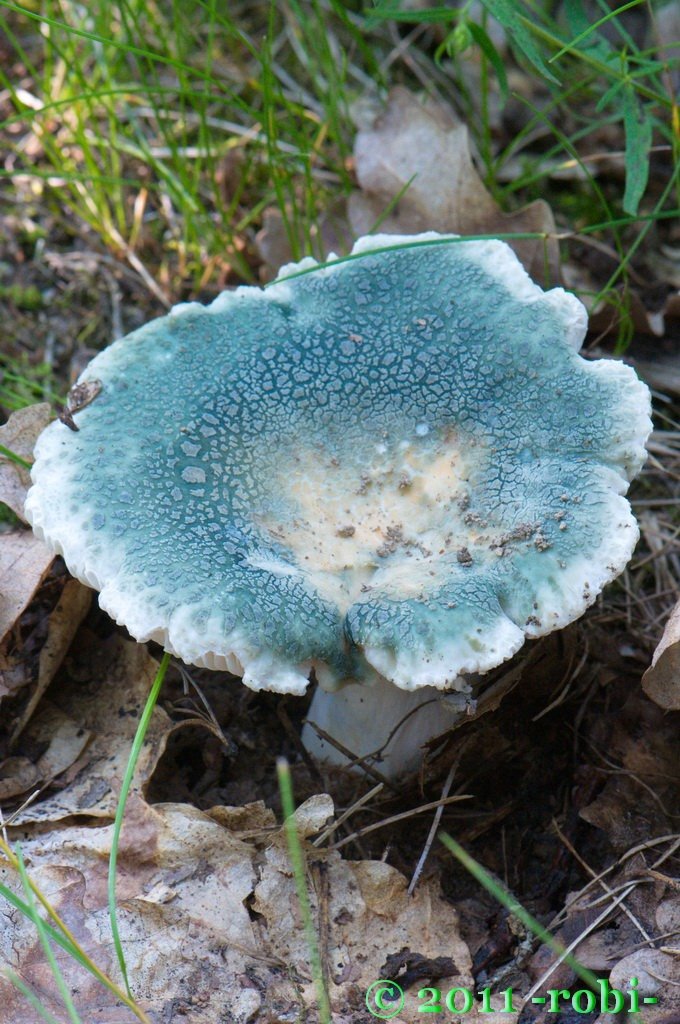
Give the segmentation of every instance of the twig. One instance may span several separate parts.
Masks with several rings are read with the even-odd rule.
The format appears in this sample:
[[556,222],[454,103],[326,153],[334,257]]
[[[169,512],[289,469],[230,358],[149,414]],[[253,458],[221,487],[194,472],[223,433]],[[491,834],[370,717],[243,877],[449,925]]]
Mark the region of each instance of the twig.
[[523,998],[520,1011],[529,1003],[533,995],[544,988],[546,982],[558,967],[581,943],[591,932],[595,930],[628,895],[634,890],[636,882],[627,887],[623,893],[592,922],[583,931],[560,955],[557,959],[539,979]]
[[462,756],[464,747],[462,747],[456,759],[452,764],[442,789],[440,799],[440,804],[436,809],[432,824],[419,859],[417,863],[407,891],[408,896],[412,895],[422,872],[431,848],[438,831],[444,807],[443,801],[447,798]]
[[398,792],[397,787],[392,783],[380,772],[374,767],[365,762],[376,755],[370,753],[359,757],[320,727],[314,722],[309,719],[305,719],[304,724],[309,724],[315,731],[319,737],[328,743],[345,756],[349,762],[347,766],[341,766],[344,768],[359,767],[365,772],[376,780],[389,788],[396,793]]
[[603,878],[610,874],[619,866],[638,854],[665,843],[671,842],[669,848],[653,863],[652,868],[656,869],[667,859],[675,853],[680,846],[680,834],[673,833],[650,839],[632,847],[606,868],[601,871],[578,892],[568,899],[562,911],[556,916],[555,921],[565,917],[570,907],[574,905],[590,889]]
[[[565,836],[554,818],[552,823],[555,830],[562,843],[588,874],[594,879],[596,878],[596,873],[580,855],[566,835]],[[622,909],[626,915],[638,930],[647,943],[652,941],[642,925],[628,907],[622,903]],[[609,896],[613,896],[613,891],[604,880],[600,879],[599,883],[604,892]]]
[[333,822],[313,841],[312,845],[319,847],[350,817],[358,810],[381,792],[384,787],[383,783],[379,783],[360,798],[354,803],[337,819]]
[[439,806],[447,806],[455,802],[472,799],[473,794],[462,794],[449,797],[443,800],[438,800],[390,817],[359,830],[335,844],[329,847],[330,850],[337,850],[349,843],[371,832],[395,823],[436,808]]

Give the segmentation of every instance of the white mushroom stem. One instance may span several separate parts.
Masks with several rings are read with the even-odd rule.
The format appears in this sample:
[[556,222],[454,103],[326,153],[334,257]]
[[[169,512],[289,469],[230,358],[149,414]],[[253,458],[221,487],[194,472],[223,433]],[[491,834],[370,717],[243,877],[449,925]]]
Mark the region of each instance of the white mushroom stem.
[[321,738],[311,723],[317,726],[357,757],[380,754],[369,762],[387,777],[393,779],[418,767],[423,755],[423,745],[448,730],[464,709],[469,698],[457,691],[445,691],[429,686],[409,691],[399,688],[382,677],[370,685],[350,684],[335,692],[329,692],[318,686],[311,703],[302,735],[303,746],[317,759],[333,765],[347,766],[351,760],[330,743]]

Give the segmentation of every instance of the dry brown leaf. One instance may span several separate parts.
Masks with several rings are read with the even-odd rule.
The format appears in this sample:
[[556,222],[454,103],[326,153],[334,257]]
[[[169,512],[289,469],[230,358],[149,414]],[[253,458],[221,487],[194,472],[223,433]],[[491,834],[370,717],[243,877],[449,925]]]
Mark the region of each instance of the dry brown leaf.
[[[205,813],[186,805],[164,804],[149,807],[136,795],[129,806],[119,851],[118,920],[133,990],[139,1002],[156,1021],[178,1018],[193,1024],[267,1022],[316,1019],[307,945],[301,923],[293,873],[284,835],[279,831],[264,851],[242,842]],[[378,977],[389,955],[406,947],[427,957],[448,957],[456,964],[451,983],[471,985],[469,950],[459,937],[457,914],[432,882],[422,885],[414,898],[407,897],[407,879],[383,862],[350,862],[307,846],[310,899],[323,944],[334,1022],[361,1024],[366,1021],[365,990]],[[22,849],[32,878],[42,887],[100,967],[115,972],[107,911],[107,860],[112,829],[108,826],[68,827],[34,835],[21,828]],[[21,915],[0,914],[0,957],[39,991],[48,1009],[58,1016],[60,1008],[51,975],[33,928]],[[59,961],[79,1008],[87,1006],[87,1019],[128,1024],[132,1015],[119,1009],[107,993],[61,956]],[[13,1024],[34,1024],[25,1000],[0,979],[0,1002]],[[319,828],[328,816],[331,799],[323,794],[302,805],[296,813],[303,828]],[[407,992],[406,1008],[395,1020],[407,1024],[421,1019],[415,990]],[[18,878],[0,867],[0,880],[19,892]]]
[[[269,279],[283,266],[294,259],[289,235],[280,210],[276,208],[270,208],[263,213],[263,227],[257,234],[255,240],[259,256],[268,269],[263,278]],[[346,203],[343,199],[332,204],[320,219],[317,229],[318,240],[316,250],[322,253],[325,259],[331,252],[340,255],[348,252],[351,248],[353,240],[352,231],[347,219]],[[301,237],[297,240],[303,251],[307,248],[306,239]]]
[[[54,557],[44,544],[30,531],[23,530],[0,534],[0,641],[4,638],[29,603],[48,571]],[[0,696],[2,693],[2,684],[0,680]]]
[[218,805],[209,809],[206,813],[215,821],[235,834],[265,834],[276,826],[276,819],[272,810],[265,805],[264,801],[259,800],[240,806],[226,806]]
[[[86,669],[80,678],[71,678],[52,694],[52,702],[64,718],[92,735],[92,741],[62,779],[64,788],[27,807],[16,816],[16,823],[53,822],[76,815],[91,818],[112,818],[115,813],[120,786],[141,712],[159,667],[145,647],[116,635],[104,642],[81,631],[77,654],[80,663],[73,661],[71,675],[80,675],[80,665]],[[148,780],[164,748],[171,725],[167,715],[159,706],[155,708],[133,782],[133,792],[139,792]]]
[[324,793],[311,796],[295,810],[294,817],[296,828],[301,837],[307,838],[320,832],[334,813],[333,801],[330,795]]
[[[671,956],[656,949],[640,949],[621,960],[611,973],[610,984],[625,994],[629,991],[631,979],[636,977],[638,984],[640,1019],[646,1024],[672,1024],[677,1021],[680,1010],[680,958]],[[600,1016],[595,1024],[603,1024],[613,1019],[611,1014]],[[645,1004],[643,1000],[646,995],[659,1001],[654,1004]],[[628,995],[624,1009],[629,1010],[630,1004]]]
[[[619,289],[621,307],[626,299],[629,303],[628,312],[635,332],[642,335],[648,335],[658,339],[663,336],[665,329],[665,323],[663,311],[653,313],[646,309],[641,296],[633,289],[629,289],[624,297],[623,291]],[[609,336],[616,336],[620,330],[622,314],[620,306],[611,302],[604,303],[593,309],[587,296],[584,301],[589,308],[589,329],[593,334],[603,338]],[[631,355],[629,350],[626,355]]]
[[0,800],[5,801],[28,793],[38,786],[45,786],[71,766],[81,754],[89,741],[91,734],[48,702],[44,702],[38,715],[34,718],[26,732],[27,749],[42,751],[35,762],[24,756],[7,758],[0,767],[2,778],[0,782]]
[[277,272],[280,267],[290,262],[292,258],[292,250],[289,238],[281,212],[278,208],[271,208],[264,211],[262,221],[262,228],[256,234],[255,242],[259,256],[267,268],[267,277],[270,277]]
[[48,701],[43,701],[39,712],[32,721],[27,731],[28,741],[44,751],[35,763],[43,783],[47,783],[62,773],[73,764],[85,749],[91,738],[91,733]]
[[[554,220],[548,204],[539,199],[516,213],[504,214],[483,184],[472,162],[467,125],[458,120],[452,109],[428,100],[421,102],[402,86],[391,91],[386,108],[372,128],[359,131],[355,144],[356,173],[362,191],[353,194],[349,201],[350,222],[356,235],[369,234],[379,224],[379,230],[391,234],[408,234],[432,230],[467,235],[536,232],[551,234],[555,232]],[[552,238],[510,242],[523,264],[540,285],[553,285],[559,278],[557,241]],[[385,211],[406,187],[405,192],[384,220]]]
[[[153,1020],[183,1019],[192,1024],[208,1024],[227,1019],[235,1024],[246,1024],[264,1003],[263,996],[257,985],[248,983],[247,968],[256,972],[267,960],[245,904],[255,880],[251,849],[199,811],[189,807],[166,805],[153,809],[134,797],[129,806],[119,850],[118,920],[132,986],[142,1007],[154,1013]],[[107,909],[107,865],[112,829],[108,827],[72,827],[22,839],[22,849],[32,877],[42,888],[97,965],[118,980]],[[64,1012],[34,927],[19,914],[0,914],[0,959],[19,973],[40,995],[47,1008],[61,1020]],[[119,1006],[106,990],[62,953],[58,962],[84,1020],[120,1024],[132,1024],[132,1012]],[[7,1024],[35,1024],[35,1012],[5,979],[0,979],[0,1001]],[[0,867],[0,879],[20,894],[16,876]]]
[[680,601],[675,607],[667,623],[661,639],[654,653],[651,666],[643,675],[642,686],[646,694],[661,707],[670,710],[680,710]]
[[[626,301],[634,335],[631,344],[626,350],[625,359],[649,386],[665,394],[680,395],[680,360],[677,343],[674,339],[674,322],[680,321],[680,293],[669,294],[661,308],[653,312],[646,308],[642,296],[631,286],[625,296],[619,289],[621,307]],[[617,337],[621,329],[622,315],[620,305],[609,302],[590,311],[589,331],[600,339]],[[587,273],[573,273],[574,262],[565,273],[570,288],[578,292],[587,309],[591,304],[587,295],[597,293],[597,285],[587,278]],[[591,348],[591,355],[607,355],[608,353]]]
[[39,781],[39,773],[37,768],[30,759],[23,756],[11,756],[0,762],[0,801],[12,799],[35,788]]
[[26,674],[21,685],[33,684],[33,688],[30,697],[13,727],[10,742],[14,744],[26,725],[30,720],[45,691],[52,681],[91,605],[92,591],[75,579],[69,579],[65,584],[58,602],[48,619],[46,640],[41,649],[35,666],[23,659],[21,651],[18,659]]
[[[658,930],[668,944],[674,944],[680,948],[680,884],[677,889],[667,898],[661,901],[656,909],[655,917]],[[673,883],[677,885],[677,880],[671,879]]]
[[630,356],[626,356],[626,362],[633,366],[643,380],[652,388],[666,395],[680,395],[680,359],[676,356],[662,356],[652,360],[645,360]]
[[580,811],[580,817],[604,831],[615,850],[624,851],[655,836],[677,831],[677,823],[680,816],[680,761],[678,757],[677,725],[673,718],[640,695],[634,694],[623,707],[601,721],[595,732],[596,761],[606,783],[595,799]]
[[[656,992],[645,977],[645,965],[651,966],[659,955],[664,956],[663,950],[646,948],[651,940],[656,947],[663,946],[665,934],[678,925],[680,903],[677,892],[663,898],[668,889],[666,883],[650,880],[650,865],[672,848],[673,838],[665,844],[652,846],[647,850],[638,849],[589,882],[581,891],[567,897],[567,918],[553,935],[562,948],[568,948],[578,962],[601,976],[609,975],[609,985],[625,994],[629,992],[631,977],[640,979],[640,1007],[644,1024],[671,1020],[669,1016],[648,1015],[648,1007],[641,1002],[644,994],[660,996],[659,1005],[667,1014],[675,999],[667,986]],[[581,987],[570,965],[566,961],[555,966],[555,952],[543,945],[531,959],[531,972],[533,979],[542,978],[552,968],[546,988],[564,988],[572,992]],[[671,984],[676,974],[670,973]]]
[[[0,427],[0,444],[25,460],[32,461],[34,445],[39,435],[52,419],[52,413],[49,403],[40,403],[13,412],[6,423]],[[0,453],[0,501],[9,506],[19,518],[24,519],[24,502],[30,482],[29,471]]]
[[[437,883],[421,883],[413,897],[407,896],[407,880],[395,869],[381,861],[346,862],[336,853],[325,854],[316,849],[308,861],[312,909],[320,935],[327,935],[327,943],[321,947],[322,961],[326,968],[331,1005],[337,1014],[347,1016],[364,1006],[365,993],[371,983],[383,977],[386,959],[406,948],[428,959],[449,958],[453,964],[451,976],[436,983],[443,989],[459,985],[472,985],[469,950],[459,935],[458,917],[454,908],[442,899]],[[306,1002],[311,1005],[313,997],[306,940],[295,892],[295,885],[284,837],[279,835],[266,850],[252,906],[265,920],[270,952],[295,970]],[[412,990],[407,995],[404,1008],[394,1019],[409,1024],[422,1019],[415,994]]]
[[[554,937],[561,947],[571,949],[579,963],[593,971],[608,973],[625,952],[634,947],[640,936],[633,924],[620,910],[606,926],[600,926],[588,932],[604,909],[601,905],[592,906],[593,896],[601,896],[601,890],[589,890],[588,899],[579,900],[569,906],[566,921],[554,932]],[[551,969],[550,987],[569,988],[576,979],[573,969],[569,963],[562,962],[556,967],[556,955],[553,949],[542,944],[533,956],[530,963],[530,974],[533,981],[539,980]]]

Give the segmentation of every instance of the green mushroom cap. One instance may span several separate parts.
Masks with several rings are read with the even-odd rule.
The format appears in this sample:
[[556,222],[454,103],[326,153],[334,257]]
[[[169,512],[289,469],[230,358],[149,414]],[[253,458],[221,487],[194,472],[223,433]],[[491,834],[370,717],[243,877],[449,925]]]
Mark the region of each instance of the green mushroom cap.
[[153,639],[187,662],[236,672],[252,687],[303,693],[312,669],[327,689],[381,675],[404,689],[453,686],[462,674],[487,671],[515,653],[526,637],[543,635],[577,618],[630,558],[639,532],[623,493],[644,462],[649,420],[649,392],[629,367],[612,360],[587,361],[576,354],[585,332],[585,309],[561,288],[545,293],[529,279],[507,244],[429,235],[360,239],[350,259],[288,266],[268,288],[244,287],[221,295],[209,306],[185,304],[113,344],[93,360],[80,381],[101,381],[101,392],[77,415],[77,433],[56,421],[40,437],[26,511],[36,533],[65,558],[71,573],[101,591],[100,605],[139,640]]

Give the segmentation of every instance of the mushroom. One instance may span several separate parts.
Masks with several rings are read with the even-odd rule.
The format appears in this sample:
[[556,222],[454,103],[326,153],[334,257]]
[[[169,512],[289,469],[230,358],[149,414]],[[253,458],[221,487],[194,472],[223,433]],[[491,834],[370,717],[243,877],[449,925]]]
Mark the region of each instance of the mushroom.
[[[303,694],[313,674],[320,685],[308,715],[355,754],[369,754],[397,729],[383,766],[393,777],[413,765],[422,743],[448,726],[441,702],[458,710],[468,676],[490,670],[512,656],[528,637],[539,637],[578,618],[629,560],[639,533],[624,492],[643,464],[650,425],[649,392],[629,367],[615,360],[588,361],[577,355],[587,325],[585,309],[575,297],[559,289],[544,292],[530,280],[507,244],[427,234],[405,237],[372,235],[357,242],[349,258],[288,265],[268,288],[242,287],[219,296],[210,306],[186,303],[113,344],[94,359],[78,383],[98,382],[94,400],[73,412],[77,432],[56,421],[39,438],[25,512],[37,535],[64,558],[71,573],[100,591],[100,606],[140,641],[154,640],[187,663],[234,672],[251,688]],[[344,761],[308,724],[303,737],[310,750]]]

